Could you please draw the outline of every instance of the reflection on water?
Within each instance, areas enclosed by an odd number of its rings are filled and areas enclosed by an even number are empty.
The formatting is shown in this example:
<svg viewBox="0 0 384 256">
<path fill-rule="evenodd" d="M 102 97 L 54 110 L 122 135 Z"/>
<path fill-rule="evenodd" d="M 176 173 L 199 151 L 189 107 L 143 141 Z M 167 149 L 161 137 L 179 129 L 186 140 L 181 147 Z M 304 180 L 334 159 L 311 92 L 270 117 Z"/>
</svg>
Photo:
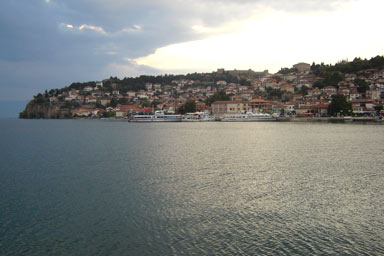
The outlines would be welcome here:
<svg viewBox="0 0 384 256">
<path fill-rule="evenodd" d="M 382 171 L 384 147 L 383 125 L 266 123 L 211 123 L 139 124 L 122 122 L 79 120 L 34 121 L 24 120 L 1 120 L 2 142 L 0 216 L 1 233 L 0 239 L 2 255 L 40 254 L 122 255 L 217 254 L 291 255 L 295 254 L 352 255 L 360 254 L 375 255 L 384 254 L 384 213 L 383 194 L 384 176 Z"/>
</svg>

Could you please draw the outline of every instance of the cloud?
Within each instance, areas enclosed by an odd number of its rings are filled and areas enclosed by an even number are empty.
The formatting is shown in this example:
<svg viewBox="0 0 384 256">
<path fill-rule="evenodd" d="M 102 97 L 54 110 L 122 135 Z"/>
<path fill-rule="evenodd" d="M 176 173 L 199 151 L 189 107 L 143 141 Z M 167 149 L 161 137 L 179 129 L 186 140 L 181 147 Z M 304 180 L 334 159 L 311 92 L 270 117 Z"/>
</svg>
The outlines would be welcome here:
<svg viewBox="0 0 384 256">
<path fill-rule="evenodd" d="M 366 1 L 356 2 L 345 8 L 325 13 L 293 15 L 283 11 L 271 11 L 264 13 L 264 17 L 257 17 L 242 23 L 236 23 L 238 28 L 235 32 L 212 36 L 203 40 L 196 40 L 168 45 L 157 49 L 154 53 L 135 59 L 138 64 L 150 66 L 159 69 L 175 69 L 180 66 L 198 71 L 207 71 L 222 67 L 229 69 L 248 69 L 261 70 L 268 69 L 273 72 L 277 72 L 282 67 L 288 67 L 295 63 L 300 61 L 333 63 L 346 58 L 352 59 L 357 56 L 369 58 L 381 53 L 381 46 L 384 42 L 384 36 L 376 32 L 378 27 L 371 24 L 380 24 L 380 11 L 384 8 L 384 4 L 374 0 L 370 3 L 377 7 L 374 11 Z M 211 33 L 215 31 L 199 25 L 193 28 L 200 33 Z M 375 35 L 375 40 L 368 40 L 363 36 L 355 36 L 357 31 L 363 31 L 368 35 Z"/>
<path fill-rule="evenodd" d="M 101 34 L 105 34 L 103 35 L 107 34 L 102 27 L 95 26 L 84 24 L 80 26 L 79 25 L 79 30 L 84 30 L 82 29 L 94 31 Z"/>
<path fill-rule="evenodd" d="M 64 23 L 60 24 L 60 26 L 66 29 L 75 30 L 81 31 L 84 30 L 95 32 L 103 35 L 107 35 L 107 34 L 103 28 L 99 26 L 95 26 L 91 25 L 83 24 L 79 26 L 75 26 L 71 24 L 63 24 Z"/>
<path fill-rule="evenodd" d="M 139 65 L 136 61 L 132 59 L 127 58 L 123 60 L 118 62 L 109 63 L 107 69 L 111 76 L 124 77 L 135 77 L 144 74 L 151 74 L 156 75 L 164 73 L 162 70 L 155 69 L 155 68 L 144 65 Z"/>
<path fill-rule="evenodd" d="M 143 30 L 142 26 L 138 25 L 132 25 L 131 27 L 125 28 L 124 28 L 120 31 L 118 32 L 124 32 L 129 33 L 142 31 Z"/>
<path fill-rule="evenodd" d="M 156 74 L 164 72 L 158 68 L 151 68 L 148 64 L 132 61 L 155 53 L 168 46 L 182 44 L 189 46 L 187 42 L 194 42 L 226 36 L 245 30 L 244 26 L 252 26 L 256 29 L 251 32 L 260 36 L 260 40 L 268 42 L 268 34 L 298 33 L 299 28 L 291 27 L 285 33 L 277 26 L 274 31 L 265 30 L 264 34 L 258 33 L 258 28 L 269 27 L 264 18 L 267 12 L 277 11 L 289 15 L 316 13 L 324 13 L 337 10 L 355 0 L 238 0 L 122 0 L 46 0 L 42 1 L 18 0 L 3 0 L 0 10 L 0 29 L 2 36 L 0 43 L 0 60 L 1 64 L 0 75 L 5 82 L 1 84 L 2 97 L 21 97 L 19 92 L 13 96 L 12 87 L 25 88 L 26 93 L 65 86 L 74 81 L 96 80 L 114 74 L 121 76 L 139 74 Z M 178 65 L 168 66 L 166 70 L 177 70 L 181 63 Z M 29 70 L 33 70 L 37 75 L 31 74 Z M 256 20 L 250 25 L 247 21 Z M 184 50 L 194 52 L 185 47 Z M 305 40 L 304 31 L 301 35 Z M 222 52 L 223 57 L 228 53 Z M 200 47 L 192 44 L 191 47 Z"/>
</svg>

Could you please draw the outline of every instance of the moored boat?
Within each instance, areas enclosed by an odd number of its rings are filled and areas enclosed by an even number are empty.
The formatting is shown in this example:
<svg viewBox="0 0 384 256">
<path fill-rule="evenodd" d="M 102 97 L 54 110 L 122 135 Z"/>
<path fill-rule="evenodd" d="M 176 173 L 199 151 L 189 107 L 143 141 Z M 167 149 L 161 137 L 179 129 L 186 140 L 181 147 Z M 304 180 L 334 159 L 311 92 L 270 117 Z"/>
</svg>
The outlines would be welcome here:
<svg viewBox="0 0 384 256">
<path fill-rule="evenodd" d="M 181 122 L 182 118 L 182 115 L 170 114 L 166 114 L 162 111 L 154 111 L 156 112 L 152 115 L 136 115 L 132 116 L 132 118 L 127 121 L 131 122 Z"/>
<path fill-rule="evenodd" d="M 248 112 L 244 114 L 230 114 L 224 115 L 221 119 L 222 122 L 251 122 L 270 121 L 277 121 L 277 118 L 269 114 L 265 113 L 256 113 Z"/>
<path fill-rule="evenodd" d="M 185 122 L 201 122 L 216 121 L 216 120 L 215 116 L 209 115 L 208 113 L 202 112 L 196 112 L 192 113 L 186 113 L 183 117 L 182 121 Z"/>
</svg>

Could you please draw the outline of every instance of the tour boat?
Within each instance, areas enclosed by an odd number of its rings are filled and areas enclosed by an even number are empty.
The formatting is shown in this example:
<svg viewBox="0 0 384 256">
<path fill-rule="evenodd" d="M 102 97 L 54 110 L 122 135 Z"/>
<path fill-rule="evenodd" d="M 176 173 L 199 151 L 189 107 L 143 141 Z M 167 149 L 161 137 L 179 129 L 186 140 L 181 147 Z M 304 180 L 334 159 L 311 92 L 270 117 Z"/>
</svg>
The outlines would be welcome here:
<svg viewBox="0 0 384 256">
<path fill-rule="evenodd" d="M 221 119 L 222 122 L 250 122 L 269 121 L 277 121 L 277 118 L 269 114 L 265 113 L 256 113 L 248 112 L 244 114 L 230 114 L 224 115 Z"/>
<path fill-rule="evenodd" d="M 185 122 L 201 122 L 216 121 L 215 118 L 216 117 L 208 114 L 209 113 L 201 112 L 197 112 L 193 113 L 186 113 L 183 117 L 182 121 Z"/>
<path fill-rule="evenodd" d="M 182 118 L 182 115 L 168 114 L 166 114 L 162 111 L 154 111 L 156 112 L 152 115 L 135 115 L 130 119 L 127 121 L 132 122 L 181 122 Z"/>
</svg>

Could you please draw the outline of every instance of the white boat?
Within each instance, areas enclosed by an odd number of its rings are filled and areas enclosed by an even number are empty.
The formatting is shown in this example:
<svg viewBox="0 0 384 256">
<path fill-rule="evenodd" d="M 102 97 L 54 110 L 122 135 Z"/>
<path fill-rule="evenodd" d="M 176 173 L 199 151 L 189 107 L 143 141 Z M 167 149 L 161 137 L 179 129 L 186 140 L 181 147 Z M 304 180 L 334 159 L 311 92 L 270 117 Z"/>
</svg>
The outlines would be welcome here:
<svg viewBox="0 0 384 256">
<path fill-rule="evenodd" d="M 222 122 L 251 122 L 270 121 L 277 121 L 277 118 L 269 114 L 265 113 L 256 113 L 248 112 L 244 114 L 232 114 L 224 115 L 221 119 Z"/>
<path fill-rule="evenodd" d="M 176 115 L 166 114 L 162 111 L 155 111 L 154 115 L 135 115 L 130 119 L 127 121 L 132 122 L 181 122 L 182 118 L 182 115 Z"/>
<path fill-rule="evenodd" d="M 182 121 L 185 122 L 201 122 L 216 121 L 215 118 L 216 117 L 208 114 L 209 113 L 201 112 L 197 112 L 193 113 L 186 113 L 183 117 Z"/>
</svg>

